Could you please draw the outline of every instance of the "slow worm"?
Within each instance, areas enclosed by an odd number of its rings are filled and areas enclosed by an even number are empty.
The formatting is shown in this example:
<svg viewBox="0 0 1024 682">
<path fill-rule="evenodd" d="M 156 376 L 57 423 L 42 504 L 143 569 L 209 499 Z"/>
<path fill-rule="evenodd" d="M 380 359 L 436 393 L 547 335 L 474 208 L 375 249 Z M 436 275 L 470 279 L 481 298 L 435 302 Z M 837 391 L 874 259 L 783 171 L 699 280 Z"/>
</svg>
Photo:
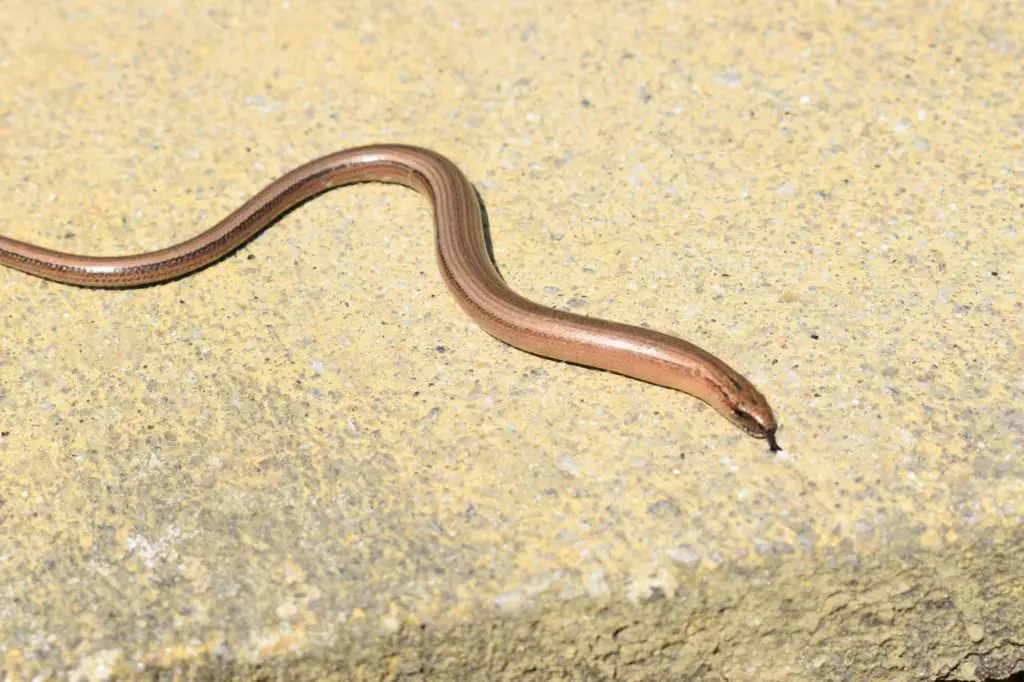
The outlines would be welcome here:
<svg viewBox="0 0 1024 682">
<path fill-rule="evenodd" d="M 766 439 L 772 451 L 780 449 L 775 440 L 776 422 L 768 402 L 751 382 L 713 355 L 681 339 L 644 328 L 569 313 L 539 305 L 515 293 L 506 285 L 489 258 L 478 200 L 468 179 L 450 160 L 430 150 L 400 145 L 374 145 L 336 152 L 303 165 L 273 182 L 213 227 L 193 238 L 161 250 L 141 254 L 115 257 L 82 256 L 59 252 L 0 236 L 0 264 L 52 281 L 86 287 L 107 288 L 132 287 L 162 282 L 196 271 L 232 252 L 297 205 L 332 188 L 358 182 L 373 181 L 402 184 L 423 194 L 433 202 L 437 261 L 447 287 L 464 310 L 489 334 L 515 347 L 542 356 L 598 368 L 679 390 L 701 399 L 734 424 L 754 437 Z"/>
</svg>

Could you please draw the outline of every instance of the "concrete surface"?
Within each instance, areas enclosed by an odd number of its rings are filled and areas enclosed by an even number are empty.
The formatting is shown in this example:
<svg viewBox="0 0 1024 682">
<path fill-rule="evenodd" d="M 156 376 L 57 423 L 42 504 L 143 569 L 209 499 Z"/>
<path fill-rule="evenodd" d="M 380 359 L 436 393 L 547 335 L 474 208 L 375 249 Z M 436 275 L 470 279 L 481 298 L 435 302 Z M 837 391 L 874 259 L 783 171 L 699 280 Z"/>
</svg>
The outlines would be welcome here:
<svg viewBox="0 0 1024 682">
<path fill-rule="evenodd" d="M 198 232 L 278 174 L 326 151 L 372 140 L 430 145 L 457 160 L 477 186 L 488 210 L 497 263 L 514 288 L 546 304 L 676 332 L 714 351 L 753 379 L 775 404 L 785 451 L 773 456 L 692 398 L 618 377 L 531 357 L 487 338 L 455 306 L 434 269 L 427 203 L 403 188 L 366 185 L 334 192 L 293 213 L 227 262 L 172 284 L 125 292 L 79 290 L 0 272 L 0 666 L 4 679 L 457 680 L 1000 680 L 1024 668 L 1022 276 L 1024 16 L 1009 2 L 890 3 L 582 2 L 302 2 L 13 0 L 0 4 L 0 232 L 69 251 L 115 254 L 157 248 Z"/>
</svg>

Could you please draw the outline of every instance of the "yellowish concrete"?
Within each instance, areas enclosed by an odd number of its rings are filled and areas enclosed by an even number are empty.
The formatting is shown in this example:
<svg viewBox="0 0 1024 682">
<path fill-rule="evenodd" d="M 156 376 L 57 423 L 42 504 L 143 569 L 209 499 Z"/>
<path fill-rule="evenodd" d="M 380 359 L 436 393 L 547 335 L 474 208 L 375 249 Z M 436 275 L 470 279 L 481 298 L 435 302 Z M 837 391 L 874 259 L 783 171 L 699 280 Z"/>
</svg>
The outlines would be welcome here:
<svg viewBox="0 0 1024 682">
<path fill-rule="evenodd" d="M 79 290 L 0 272 L 0 670 L 4 679 L 902 680 L 1002 678 L 1024 665 L 1024 535 L 1022 263 L 1024 15 L 1006 2 L 895 3 L 631 2 L 145 2 L 0 3 L 0 232 L 73 252 L 117 254 L 157 248 L 201 230 L 281 172 L 324 152 L 372 140 L 425 144 L 453 157 L 477 185 L 488 211 L 497 263 L 515 289 L 546 304 L 676 332 L 714 351 L 756 381 L 777 408 L 785 451 L 774 456 L 693 399 L 655 387 L 526 355 L 486 337 L 456 308 L 434 270 L 428 206 L 405 189 L 370 185 L 336 191 L 293 213 L 226 262 L 172 284 L 125 292 Z"/>
</svg>

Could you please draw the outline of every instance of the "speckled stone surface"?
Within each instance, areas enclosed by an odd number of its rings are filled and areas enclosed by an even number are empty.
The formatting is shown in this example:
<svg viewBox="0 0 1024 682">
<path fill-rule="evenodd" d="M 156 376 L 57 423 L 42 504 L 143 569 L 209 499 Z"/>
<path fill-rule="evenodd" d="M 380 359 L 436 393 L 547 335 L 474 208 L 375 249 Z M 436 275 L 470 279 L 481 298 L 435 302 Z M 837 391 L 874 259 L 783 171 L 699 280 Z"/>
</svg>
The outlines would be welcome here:
<svg viewBox="0 0 1024 682">
<path fill-rule="evenodd" d="M 0 3 L 0 233 L 63 250 L 111 255 L 158 248 L 199 232 L 280 173 L 327 151 L 369 141 L 414 142 L 450 155 L 478 187 L 489 215 L 496 262 L 513 288 L 544 304 L 674 332 L 717 353 L 760 385 L 776 409 L 784 452 L 773 455 L 692 398 L 630 380 L 530 356 L 491 340 L 460 312 L 434 269 L 428 204 L 406 189 L 369 184 L 333 192 L 294 212 L 230 259 L 182 281 L 134 291 L 87 291 L 0 271 L 0 671 L 4 679 L 459 680 L 996 680 L 1024 668 L 1024 461 L 1024 323 L 1022 289 L 1024 15 L 1007 2 L 894 3 L 580 2 L 146 2 Z"/>
</svg>

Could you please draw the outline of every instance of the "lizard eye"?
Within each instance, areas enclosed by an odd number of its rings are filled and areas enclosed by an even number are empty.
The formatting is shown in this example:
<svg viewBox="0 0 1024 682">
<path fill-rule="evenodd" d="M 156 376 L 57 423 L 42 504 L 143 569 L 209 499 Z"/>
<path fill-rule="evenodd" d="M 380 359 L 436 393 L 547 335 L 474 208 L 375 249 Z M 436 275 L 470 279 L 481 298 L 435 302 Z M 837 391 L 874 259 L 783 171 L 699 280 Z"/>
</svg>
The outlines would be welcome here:
<svg viewBox="0 0 1024 682">
<path fill-rule="evenodd" d="M 736 424 L 748 432 L 753 434 L 760 431 L 760 423 L 748 412 L 738 407 L 732 409 L 732 414 Z"/>
</svg>

